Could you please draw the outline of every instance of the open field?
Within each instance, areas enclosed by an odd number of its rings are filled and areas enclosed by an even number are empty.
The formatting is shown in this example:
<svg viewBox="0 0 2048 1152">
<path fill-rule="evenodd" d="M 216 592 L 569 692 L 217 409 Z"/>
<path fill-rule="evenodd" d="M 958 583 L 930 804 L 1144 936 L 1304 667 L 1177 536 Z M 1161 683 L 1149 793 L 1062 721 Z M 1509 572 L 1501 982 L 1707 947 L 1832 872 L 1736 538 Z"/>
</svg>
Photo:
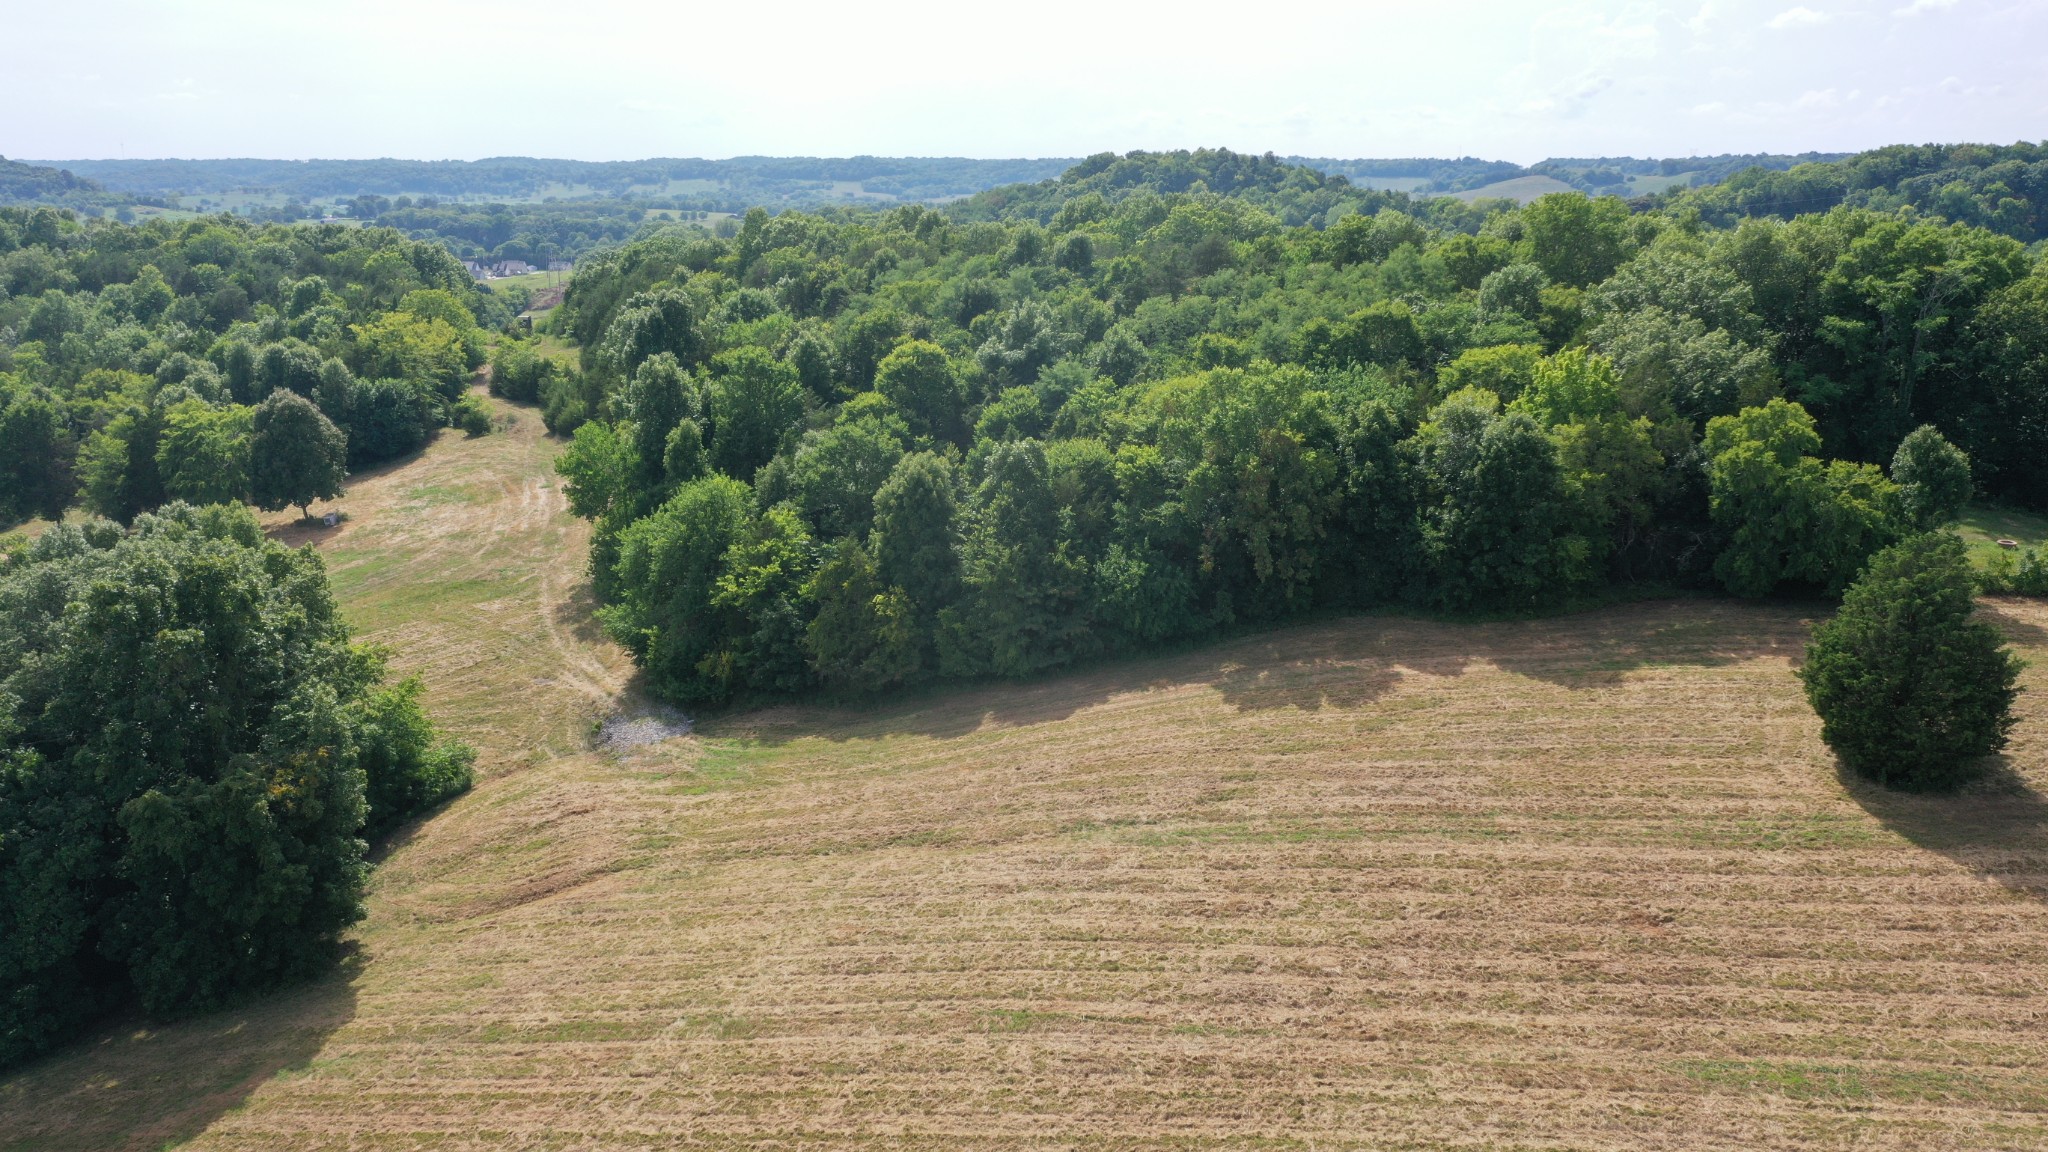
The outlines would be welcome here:
<svg viewBox="0 0 2048 1152">
<path fill-rule="evenodd" d="M 1511 199 L 1522 204 L 1527 204 L 1546 194 L 1573 191 L 1572 186 L 1553 177 L 1542 175 L 1530 175 L 1492 183 L 1481 187 L 1453 194 L 1458 198 L 1470 201 L 1491 198 Z"/>
<path fill-rule="evenodd" d="M 2009 506 L 1974 504 L 1966 508 L 1957 529 L 1967 546 L 1974 561 L 1981 566 L 1990 556 L 2002 551 L 1995 542 L 1999 539 L 2015 540 L 2021 549 L 2048 547 L 2048 518 Z"/>
<path fill-rule="evenodd" d="M 1689 171 L 1669 175 L 1655 174 L 1632 174 L 1627 177 L 1627 195 L 1643 195 L 1660 193 L 1675 187 L 1680 188 L 1688 187 L 1691 181 L 1697 173 Z"/>
<path fill-rule="evenodd" d="M 526 274 L 493 278 L 479 282 L 487 291 L 502 292 L 514 286 L 523 287 L 535 293 L 550 287 L 564 285 L 573 275 L 573 271 L 565 272 L 538 271 Z"/>
<path fill-rule="evenodd" d="M 328 980 L 230 1012 L 156 1028 L 128 1022 L 0 1084 L 0 1149 L 1115 1148 L 2036 1149 L 2048 1138 L 2048 604 L 1999 600 L 1985 609 L 2034 658 L 2019 736 L 1994 783 L 1960 799 L 1888 796 L 1839 777 L 1792 677 L 1811 609 L 1684 599 L 1542 621 L 1465 625 L 1365 617 L 1318 623 L 1032 683 L 912 695 L 857 708 L 786 707 L 710 719 L 695 734 L 612 754 L 589 747 L 590 721 L 631 698 L 628 663 L 589 626 L 580 525 L 565 513 L 536 415 L 522 410 L 512 431 L 470 441 L 447 432 L 422 458 L 355 480 L 341 529 L 276 528 L 321 546 L 353 622 L 426 679 L 437 714 L 481 748 L 479 787 L 389 847 L 353 957 Z"/>
</svg>

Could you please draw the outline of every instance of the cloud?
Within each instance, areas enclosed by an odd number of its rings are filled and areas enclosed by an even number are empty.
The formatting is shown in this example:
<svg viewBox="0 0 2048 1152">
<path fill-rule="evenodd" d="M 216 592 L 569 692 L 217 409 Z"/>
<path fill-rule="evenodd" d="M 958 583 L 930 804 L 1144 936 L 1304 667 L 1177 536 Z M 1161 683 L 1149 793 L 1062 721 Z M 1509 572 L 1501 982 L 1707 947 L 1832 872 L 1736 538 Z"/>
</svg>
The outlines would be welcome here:
<svg viewBox="0 0 2048 1152">
<path fill-rule="evenodd" d="M 1695 36 L 1700 36 L 1706 33 L 1717 14 L 1717 6 L 1713 3 L 1703 3 L 1695 15 L 1685 22 L 1685 28 Z"/>
<path fill-rule="evenodd" d="M 1851 90 L 1845 94 L 1833 87 L 1803 92 L 1793 103 L 1792 107 L 1799 109 L 1835 109 L 1858 99 L 1863 94 L 1858 90 Z"/>
<path fill-rule="evenodd" d="M 1909 17 L 1946 10 L 1955 7 L 1959 0 L 1914 0 L 1910 5 L 1894 10 L 1893 15 L 1897 17 Z"/>
<path fill-rule="evenodd" d="M 1777 30 L 1818 26 L 1830 22 L 1831 15 L 1801 6 L 1789 9 L 1772 18 L 1768 23 L 1768 27 Z"/>
</svg>

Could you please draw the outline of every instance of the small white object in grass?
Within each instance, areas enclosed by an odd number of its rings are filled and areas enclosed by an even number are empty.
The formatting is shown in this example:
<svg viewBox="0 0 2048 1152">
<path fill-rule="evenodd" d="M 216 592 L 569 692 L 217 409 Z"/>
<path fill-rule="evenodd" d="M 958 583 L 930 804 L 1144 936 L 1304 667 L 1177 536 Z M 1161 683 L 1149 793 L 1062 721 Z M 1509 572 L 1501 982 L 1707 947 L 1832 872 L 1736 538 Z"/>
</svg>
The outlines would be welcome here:
<svg viewBox="0 0 2048 1152">
<path fill-rule="evenodd" d="M 2015 549 L 2019 547 L 2019 541 L 2007 538 L 2000 538 L 1995 541 L 1997 546 L 2004 549 Z"/>
</svg>

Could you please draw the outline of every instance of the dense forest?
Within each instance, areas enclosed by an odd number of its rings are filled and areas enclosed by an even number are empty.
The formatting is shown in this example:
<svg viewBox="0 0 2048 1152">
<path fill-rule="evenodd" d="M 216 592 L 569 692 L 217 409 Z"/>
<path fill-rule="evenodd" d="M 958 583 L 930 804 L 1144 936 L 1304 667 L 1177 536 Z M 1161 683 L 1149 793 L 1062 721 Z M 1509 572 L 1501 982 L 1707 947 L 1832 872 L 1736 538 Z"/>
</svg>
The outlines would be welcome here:
<svg viewBox="0 0 2048 1152">
<path fill-rule="evenodd" d="M 0 205 L 40 204 L 73 208 L 93 212 L 135 203 L 136 199 L 124 194 L 110 192 L 95 181 L 80 177 L 65 169 L 33 165 L 0 157 Z"/>
<path fill-rule="evenodd" d="M 586 262 L 553 323 L 582 346 L 580 373 L 504 348 L 503 387 L 542 402 L 551 425 L 576 437 L 562 462 L 575 508 L 597 521 L 591 562 L 605 622 L 666 694 L 698 704 L 819 685 L 865 689 L 932 676 L 1021 675 L 1096 655 L 1330 607 L 1406 604 L 1441 611 L 1521 611 L 1580 600 L 1629 583 L 1717 585 L 1743 595 L 1841 591 L 1875 550 L 1950 514 L 1970 490 L 2039 506 L 2048 490 L 2048 275 L 2012 237 L 1908 210 L 1853 208 L 1716 227 L 1695 211 L 1561 193 L 1520 208 L 1363 193 L 1313 170 L 1224 152 L 1091 157 L 1054 183 L 985 192 L 946 210 L 750 214 L 733 237 L 666 229 Z"/>
<path fill-rule="evenodd" d="M 303 442 L 273 434 L 264 406 L 307 410 L 346 440 L 346 463 L 353 468 L 413 451 L 433 429 L 464 418 L 461 396 L 484 354 L 485 332 L 506 326 L 511 314 L 499 298 L 478 290 L 461 264 L 440 245 L 409 240 L 392 230 L 349 227 L 265 227 L 227 217 L 129 226 L 41 209 L 0 209 L 0 517 L 55 516 L 77 498 L 91 511 L 123 522 L 166 501 L 213 502 L 251 497 L 271 508 L 307 501 L 275 490 L 283 462 L 305 458 Z"/>
<path fill-rule="evenodd" d="M 1287 157 L 1287 162 L 1346 177 L 1365 186 L 1389 179 L 1420 181 L 1408 190 L 1423 196 L 1468 192 L 1529 175 L 1550 176 L 1591 194 L 1626 194 L 1626 183 L 1629 176 L 1685 177 L 1686 187 L 1717 183 L 1745 169 L 1785 170 L 1799 164 L 1840 160 L 1847 154 L 1808 153 L 1796 155 L 1768 154 L 1729 154 L 1651 159 L 1633 157 L 1549 158 L 1527 167 L 1504 161 L 1490 161 L 1469 157 L 1457 158 L 1351 159 Z"/>
<path fill-rule="evenodd" d="M 1667 198 L 1671 207 L 1696 210 L 1708 221 L 1722 227 L 1748 216 L 1792 216 L 1826 211 L 1841 204 L 1887 212 L 1907 207 L 1954 222 L 1970 224 L 2030 243 L 2048 237 L 2048 146 L 2023 142 L 2012 145 L 1900 145 L 1873 150 L 1828 163 L 1801 164 L 1784 171 L 1748 167 L 1715 186 L 1676 192 Z"/>
<path fill-rule="evenodd" d="M 0 528 L 81 505 L 95 516 L 50 526 L 33 540 L 0 534 L 0 1016 L 0 1066 L 50 1047 L 102 1012 L 136 1004 L 155 1014 L 205 1007 L 318 968 L 360 912 L 370 838 L 468 786 L 470 751 L 437 735 L 413 680 L 386 683 L 382 653 L 350 644 L 316 553 L 271 542 L 245 505 L 300 508 L 340 493 L 345 470 L 410 451 L 451 420 L 476 428 L 481 402 L 460 398 L 483 354 L 484 333 L 511 318 L 442 247 L 378 229 L 265 227 L 227 217 L 130 226 L 49 209 L 0 209 Z"/>
</svg>

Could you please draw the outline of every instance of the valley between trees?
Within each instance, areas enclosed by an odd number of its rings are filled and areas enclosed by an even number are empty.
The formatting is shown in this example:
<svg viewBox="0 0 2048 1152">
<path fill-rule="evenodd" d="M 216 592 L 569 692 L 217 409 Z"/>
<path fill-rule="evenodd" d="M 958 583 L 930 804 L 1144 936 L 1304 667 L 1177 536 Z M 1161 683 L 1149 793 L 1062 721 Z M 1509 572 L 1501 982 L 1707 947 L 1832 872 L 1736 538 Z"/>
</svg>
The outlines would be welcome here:
<svg viewBox="0 0 2048 1152">
<path fill-rule="evenodd" d="M 617 753 L 592 750 L 591 721 L 633 701 L 630 661 L 591 622 L 584 523 L 568 514 L 537 412 L 492 401 L 514 426 L 478 439 L 443 430 L 422 456 L 353 477 L 338 530 L 269 519 L 274 535 L 317 544 L 357 635 L 391 646 L 393 672 L 422 676 L 435 719 L 478 749 L 476 788 L 387 843 L 349 959 L 329 978 L 224 1013 L 167 1024 L 120 1023 L 0 1081 L 0 1148 L 1120 1147 L 2033 1148 L 2048 1140 L 2048 774 L 2043 755 L 2048 613 L 2041 600 L 1986 600 L 1984 613 L 2032 660 L 2014 740 L 1993 776 L 1961 797 L 1895 795 L 1839 774 L 1792 674 L 1819 606 L 1682 598 L 1529 621 L 1456 625 L 1374 615 L 1334 618 L 1022 683 L 925 690 L 853 708 L 795 704 L 711 718 L 694 735 Z"/>
</svg>

